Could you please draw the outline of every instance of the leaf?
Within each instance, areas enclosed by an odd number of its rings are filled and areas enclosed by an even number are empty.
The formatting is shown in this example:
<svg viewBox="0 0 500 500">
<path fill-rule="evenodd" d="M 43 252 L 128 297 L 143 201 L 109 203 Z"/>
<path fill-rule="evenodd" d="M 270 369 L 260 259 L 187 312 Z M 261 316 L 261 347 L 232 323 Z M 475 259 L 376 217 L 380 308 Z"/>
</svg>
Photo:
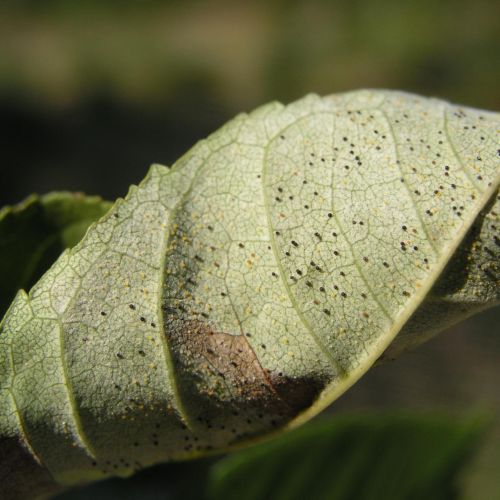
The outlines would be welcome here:
<svg viewBox="0 0 500 500">
<path fill-rule="evenodd" d="M 457 498 L 462 485 L 464 464 L 469 469 L 469 462 L 488 429 L 484 418 L 459 418 L 442 415 L 408 414 L 382 414 L 344 415 L 314 422 L 269 442 L 229 455 L 224 458 L 167 464 L 151 468 L 127 479 L 111 479 L 57 496 L 56 500 L 113 499 L 158 499 L 158 492 L 168 500 L 211 499 L 221 500 L 238 498 L 243 500 L 284 499 L 366 499 Z"/>
<path fill-rule="evenodd" d="M 498 192 L 489 202 L 476 219 L 445 269 L 423 302 L 384 353 L 380 360 L 397 357 L 402 351 L 420 344 L 441 331 L 475 314 L 500 303 L 500 271 L 499 267 L 500 257 L 500 241 L 498 235 L 498 222 L 500 211 L 500 198 Z"/>
<path fill-rule="evenodd" d="M 62 252 L 66 248 L 76 245 L 84 235 L 89 225 L 105 214 L 111 205 L 95 195 L 91 197 L 76 193 L 53 193 L 40 197 L 32 195 L 19 205 L 6 207 L 0 210 L 0 315 L 3 315 L 19 289 L 30 289 Z"/>
<path fill-rule="evenodd" d="M 309 498 L 316 500 L 334 500 L 423 499 L 458 498 L 458 476 L 463 466 L 475 450 L 480 435 L 484 429 L 478 421 L 458 420 L 435 416 L 394 415 L 384 416 L 359 416 L 339 417 L 302 428 L 272 441 L 229 456 L 214 465 L 210 479 L 210 498 L 221 500 L 231 499 L 254 500 L 269 498 L 276 500 L 289 500 Z"/>
<path fill-rule="evenodd" d="M 4 319 L 0 331 L 0 435 L 15 449 L 30 450 L 21 460 L 30 476 L 48 471 L 57 483 L 68 485 L 112 475 L 125 476 L 142 467 L 162 461 L 184 459 L 234 447 L 305 422 L 346 390 L 376 361 L 427 296 L 431 302 L 430 318 L 424 318 L 421 330 L 450 322 L 447 307 L 432 307 L 434 299 L 459 305 L 462 315 L 498 304 L 499 292 L 495 254 L 498 242 L 496 202 L 499 182 L 498 133 L 499 115 L 397 92 L 359 91 L 322 98 L 312 95 L 288 106 L 274 103 L 237 117 L 191 150 L 170 170 L 156 164 L 143 182 L 115 205 L 74 248 L 65 252 L 29 293 L 19 292 Z M 443 285 L 437 280 L 456 251 L 488 267 L 470 268 Z M 471 227 L 478 239 L 459 248 Z"/>
</svg>

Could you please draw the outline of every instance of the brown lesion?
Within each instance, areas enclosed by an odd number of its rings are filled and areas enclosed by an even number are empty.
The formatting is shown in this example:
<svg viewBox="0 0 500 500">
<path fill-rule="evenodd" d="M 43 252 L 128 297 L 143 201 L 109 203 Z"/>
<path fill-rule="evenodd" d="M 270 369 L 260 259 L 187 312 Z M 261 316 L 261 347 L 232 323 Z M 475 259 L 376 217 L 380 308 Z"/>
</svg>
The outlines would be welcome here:
<svg viewBox="0 0 500 500">
<path fill-rule="evenodd" d="M 29 498 L 47 497 L 60 491 L 61 487 L 54 481 L 47 469 L 38 462 L 27 447 L 20 436 L 10 436 L 12 437 L 0 436 L 0 497 L 4 500 L 21 500 Z"/>
<path fill-rule="evenodd" d="M 187 400 L 197 400 L 193 406 L 204 415 L 215 414 L 215 406 L 220 410 L 220 415 L 226 414 L 245 419 L 250 415 L 264 415 L 273 422 L 289 420 L 301 410 L 311 405 L 324 386 L 322 382 L 313 378 L 295 378 L 279 372 L 270 372 L 262 366 L 254 350 L 245 336 L 240 334 L 234 335 L 216 330 L 207 322 L 196 320 L 186 320 L 179 318 L 170 323 L 168 335 L 173 351 L 180 382 Z M 252 432 L 258 430 L 253 427 Z M 214 411 L 209 410 L 210 405 Z"/>
</svg>

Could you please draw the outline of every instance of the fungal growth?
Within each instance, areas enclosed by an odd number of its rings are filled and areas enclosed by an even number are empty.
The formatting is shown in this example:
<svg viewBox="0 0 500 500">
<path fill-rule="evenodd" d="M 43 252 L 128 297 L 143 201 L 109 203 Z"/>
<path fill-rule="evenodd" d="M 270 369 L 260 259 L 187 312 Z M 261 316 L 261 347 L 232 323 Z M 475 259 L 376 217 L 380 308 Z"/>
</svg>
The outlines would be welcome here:
<svg viewBox="0 0 500 500">
<path fill-rule="evenodd" d="M 163 461 L 183 459 L 235 446 L 301 423 L 320 411 L 351 385 L 379 358 L 390 358 L 458 320 L 499 303 L 499 115 L 398 92 L 358 91 L 321 98 L 313 95 L 287 106 L 273 103 L 236 118 L 188 152 L 170 169 L 154 164 L 146 178 L 89 230 L 82 242 L 65 253 L 29 292 L 19 292 L 0 326 L 0 493 L 3 498 L 23 497 L 24 488 L 45 490 L 114 475 L 126 476 L 143 467 Z M 11 473 L 13 456 L 20 474 Z"/>
</svg>

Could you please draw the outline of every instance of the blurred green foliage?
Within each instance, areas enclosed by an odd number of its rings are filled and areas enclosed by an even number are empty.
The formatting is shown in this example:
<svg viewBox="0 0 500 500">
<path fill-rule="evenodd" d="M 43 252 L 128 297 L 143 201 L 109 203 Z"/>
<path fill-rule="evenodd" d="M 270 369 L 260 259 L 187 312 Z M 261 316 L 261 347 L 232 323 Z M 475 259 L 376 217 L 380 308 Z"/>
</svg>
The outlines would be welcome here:
<svg viewBox="0 0 500 500">
<path fill-rule="evenodd" d="M 396 0 L 306 1 L 290 0 L 242 2 L 227 0 L 142 1 L 92 0 L 83 1 L 51 0 L 3 0 L 0 4 L 0 140 L 2 182 L 0 186 L 0 204 L 15 203 L 32 191 L 43 192 L 67 189 L 98 193 L 111 200 L 123 194 L 131 183 L 142 177 L 145 168 L 152 162 L 170 164 L 196 142 L 236 114 L 272 100 L 290 101 L 311 92 L 327 94 L 364 87 L 400 88 L 492 110 L 500 107 L 499 75 L 500 32 L 496 23 L 500 15 L 500 3 L 487 0 L 400 1 Z M 14 173 L 22 168 L 26 174 L 21 184 Z"/>
<path fill-rule="evenodd" d="M 83 2 L 19 0 L 4 0 L 0 7 L 0 92 L 15 92 L 61 105 L 80 100 L 102 88 L 124 100 L 148 105 L 189 95 L 198 101 L 204 98 L 233 112 L 252 107 L 272 99 L 290 100 L 312 91 L 323 94 L 362 87 L 400 88 L 493 109 L 500 105 L 498 88 L 500 39 L 497 20 L 500 15 L 500 7 L 490 0 L 454 0 L 406 2 L 396 0 L 308 1 L 243 2 L 219 1 L 89 1 Z"/>
<path fill-rule="evenodd" d="M 97 196 L 87 197 L 81 194 L 60 192 L 39 196 L 33 195 L 19 205 L 0 208 L 0 319 L 2 318 L 19 289 L 30 290 L 31 288 L 66 248 L 73 247 L 81 240 L 89 225 L 106 213 L 112 204 Z"/>
</svg>

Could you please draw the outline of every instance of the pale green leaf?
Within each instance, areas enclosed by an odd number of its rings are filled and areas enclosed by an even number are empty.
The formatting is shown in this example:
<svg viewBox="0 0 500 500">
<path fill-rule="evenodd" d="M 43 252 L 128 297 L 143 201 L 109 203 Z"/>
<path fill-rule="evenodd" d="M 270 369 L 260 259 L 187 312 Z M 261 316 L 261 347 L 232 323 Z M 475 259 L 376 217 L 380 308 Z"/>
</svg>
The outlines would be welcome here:
<svg viewBox="0 0 500 500">
<path fill-rule="evenodd" d="M 354 499 L 359 500 L 444 499 L 459 498 L 458 493 L 462 493 L 464 474 L 470 467 L 469 461 L 475 454 L 485 434 L 485 418 L 459 418 L 442 415 L 410 414 L 391 414 L 342 415 L 315 421 L 275 439 L 223 457 L 165 464 L 150 468 L 130 478 L 122 479 L 115 478 L 63 493 L 55 500 L 157 500 L 159 496 L 166 500 L 232 500 L 293 499 L 333 500 Z"/>
<path fill-rule="evenodd" d="M 2 324 L 0 334 L 0 435 L 12 442 L 24 442 L 57 483 L 68 484 L 113 475 L 128 475 L 137 469 L 160 461 L 179 460 L 237 446 L 308 420 L 346 390 L 376 361 L 435 286 L 437 301 L 460 304 L 463 316 L 498 303 L 497 261 L 481 247 L 497 252 L 498 238 L 495 204 L 499 182 L 498 132 L 500 115 L 398 92 L 359 91 L 322 98 L 312 95 L 288 106 L 274 103 L 239 116 L 188 152 L 171 170 L 155 164 L 144 181 L 114 206 L 74 249 L 66 251 L 29 293 L 19 292 Z M 476 220 L 478 239 L 459 252 L 482 267 L 472 266 L 459 280 L 453 273 L 449 284 L 435 283 Z M 403 347 L 439 324 L 440 329 L 450 322 L 447 309 L 431 306 L 432 321 L 403 335 Z"/>
</svg>

